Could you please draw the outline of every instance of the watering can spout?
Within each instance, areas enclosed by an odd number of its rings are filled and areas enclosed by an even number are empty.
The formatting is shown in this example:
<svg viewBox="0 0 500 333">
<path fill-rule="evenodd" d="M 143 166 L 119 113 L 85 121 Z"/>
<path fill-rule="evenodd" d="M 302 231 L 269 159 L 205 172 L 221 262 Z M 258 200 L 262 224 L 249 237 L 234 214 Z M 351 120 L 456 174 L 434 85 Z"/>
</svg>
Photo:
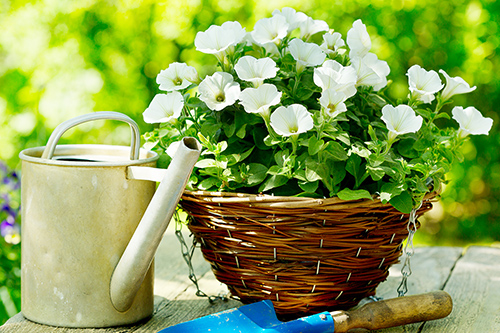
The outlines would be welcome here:
<svg viewBox="0 0 500 333">
<path fill-rule="evenodd" d="M 174 212 L 192 171 L 201 151 L 201 146 L 196 139 L 187 137 L 183 139 L 180 143 L 176 153 L 160 182 L 156 191 L 139 224 L 112 274 L 110 285 L 110 295 L 112 303 L 116 310 L 124 312 L 130 308 L 152 262 L 158 246 Z M 143 167 L 137 167 L 143 169 L 148 169 Z"/>
</svg>

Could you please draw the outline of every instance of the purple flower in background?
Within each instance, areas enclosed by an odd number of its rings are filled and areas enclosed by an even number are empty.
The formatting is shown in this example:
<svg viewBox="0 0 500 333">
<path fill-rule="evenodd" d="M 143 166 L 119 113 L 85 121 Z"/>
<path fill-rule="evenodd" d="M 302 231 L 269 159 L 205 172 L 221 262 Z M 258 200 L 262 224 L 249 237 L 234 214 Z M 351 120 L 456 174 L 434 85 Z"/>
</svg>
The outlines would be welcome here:
<svg viewBox="0 0 500 333">
<path fill-rule="evenodd" d="M 7 165 L 0 161 L 0 222 L 0 234 L 7 243 L 16 244 L 20 243 L 20 225 L 15 221 L 19 218 L 20 198 L 20 179 L 16 172 L 9 170 Z"/>
</svg>

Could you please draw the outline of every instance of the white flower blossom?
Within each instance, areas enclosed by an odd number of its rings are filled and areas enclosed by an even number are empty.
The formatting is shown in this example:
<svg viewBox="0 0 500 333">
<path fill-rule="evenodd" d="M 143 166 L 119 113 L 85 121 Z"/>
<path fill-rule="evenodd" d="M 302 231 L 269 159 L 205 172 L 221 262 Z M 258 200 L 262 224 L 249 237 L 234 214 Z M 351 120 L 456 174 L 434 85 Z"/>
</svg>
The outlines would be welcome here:
<svg viewBox="0 0 500 333">
<path fill-rule="evenodd" d="M 460 77 L 450 77 L 442 68 L 439 72 L 445 76 L 446 81 L 446 85 L 441 95 L 443 100 L 445 101 L 457 94 L 463 94 L 471 92 L 475 90 L 476 86 L 471 87 L 465 80 Z"/>
<path fill-rule="evenodd" d="M 175 63 L 170 64 L 167 69 L 161 71 L 157 76 L 156 81 L 159 85 L 160 90 L 168 91 L 172 91 L 185 89 L 193 83 L 195 83 L 199 80 L 197 72 L 195 68 L 183 63 L 173 62 Z"/>
<path fill-rule="evenodd" d="M 355 69 L 351 66 L 345 67 L 333 60 L 326 60 L 322 67 L 314 68 L 313 82 L 324 91 L 330 89 L 344 93 L 347 99 L 355 95 L 357 91 L 355 86 L 357 81 L 357 77 Z"/>
<path fill-rule="evenodd" d="M 347 68 L 349 68 L 349 66 L 344 66 L 337 61 L 336 60 L 328 59 L 323 63 L 322 67 L 327 68 L 329 68 L 339 73 L 343 70 Z"/>
<path fill-rule="evenodd" d="M 239 97 L 240 93 L 240 85 L 234 81 L 233 77 L 231 74 L 223 72 L 216 72 L 211 76 L 207 76 L 200 84 L 198 88 L 200 94 L 199 98 L 206 104 L 209 109 L 219 111 L 230 105 L 234 104 Z"/>
<path fill-rule="evenodd" d="M 297 62 L 297 72 L 301 72 L 307 67 L 312 67 L 321 65 L 326 59 L 326 55 L 317 44 L 311 43 L 306 43 L 300 39 L 296 38 L 289 43 L 289 50 L 292 56 Z"/>
<path fill-rule="evenodd" d="M 180 116 L 182 109 L 184 106 L 184 100 L 182 94 L 177 91 L 166 94 L 158 94 L 154 97 L 149 106 L 143 113 L 143 118 L 146 123 L 162 123 L 171 121 L 176 119 Z"/>
<path fill-rule="evenodd" d="M 347 36 L 347 44 L 350 49 L 350 58 L 357 57 L 364 57 L 370 51 L 371 47 L 371 40 L 369 35 L 367 31 L 366 24 L 365 26 L 359 18 L 353 24 L 352 28 L 348 31 Z"/>
<path fill-rule="evenodd" d="M 287 36 L 289 25 L 287 22 L 285 17 L 281 15 L 276 15 L 269 18 L 265 18 L 258 20 L 254 26 L 254 29 L 251 33 L 253 40 L 257 43 L 261 45 L 265 45 L 271 43 L 278 44 L 283 38 Z"/>
<path fill-rule="evenodd" d="M 376 92 L 387 85 L 387 77 L 390 72 L 390 68 L 386 62 L 378 59 L 376 55 L 372 53 L 368 53 L 363 57 L 355 57 L 351 59 L 351 63 L 357 74 L 357 81 L 356 85 L 359 86 L 363 85 L 368 86 L 372 86 Z"/>
<path fill-rule="evenodd" d="M 322 94 L 319 100 L 320 104 L 328 115 L 333 118 L 334 118 L 341 113 L 347 111 L 347 108 L 344 102 L 347 98 L 343 92 L 339 92 L 333 89 L 326 89 Z"/>
<path fill-rule="evenodd" d="M 341 34 L 337 32 L 333 32 L 335 33 L 326 33 L 322 36 L 324 41 L 320 46 L 321 48 L 325 53 L 330 54 L 337 52 L 339 48 L 346 46 Z"/>
<path fill-rule="evenodd" d="M 299 26 L 300 28 L 300 38 L 304 40 L 306 40 L 311 36 L 319 32 L 323 31 L 327 31 L 329 30 L 329 26 L 328 25 L 325 21 L 319 20 L 315 20 L 310 17 L 307 17 L 305 21 L 301 22 Z"/>
<path fill-rule="evenodd" d="M 197 33 L 194 43 L 198 51 L 209 54 L 214 54 L 221 63 L 224 57 L 227 53 L 232 51 L 232 48 L 243 40 L 246 34 L 245 28 L 242 28 L 240 23 L 236 21 L 232 22 L 230 21 L 224 23 L 220 26 L 214 25 L 210 26 L 206 31 Z"/>
<path fill-rule="evenodd" d="M 246 112 L 251 113 L 260 113 L 263 117 L 267 117 L 269 114 L 270 107 L 279 104 L 282 94 L 283 93 L 279 92 L 275 86 L 271 84 L 264 84 L 256 88 L 247 88 L 242 91 L 239 98 Z"/>
<path fill-rule="evenodd" d="M 414 65 L 409 68 L 407 73 L 409 85 L 409 88 L 413 95 L 419 100 L 425 103 L 431 103 L 435 98 L 434 94 L 443 88 L 443 85 L 439 76 L 434 70 L 427 71 L 418 65 Z"/>
<path fill-rule="evenodd" d="M 287 33 L 290 34 L 290 32 L 299 27 L 300 24 L 306 20 L 308 16 L 305 14 L 301 12 L 297 12 L 295 9 L 287 7 L 283 7 L 281 11 L 276 9 L 277 10 L 274 10 L 272 14 L 273 16 L 278 15 L 285 17 L 286 21 L 287 22 L 289 26 L 288 27 Z"/>
<path fill-rule="evenodd" d="M 287 107 L 283 106 L 278 107 L 271 115 L 270 120 L 270 124 L 276 133 L 283 136 L 291 136 L 306 132 L 313 128 L 313 119 L 311 115 L 303 105 L 297 104 L 293 104 Z"/>
<path fill-rule="evenodd" d="M 474 107 L 470 107 L 464 108 L 460 106 L 457 106 L 452 109 L 452 116 L 459 124 L 459 137 L 464 138 L 470 134 L 475 135 L 479 135 L 481 134 L 488 135 L 491 129 L 493 124 L 493 120 L 491 118 L 485 117 L 481 114 L 481 112 Z"/>
<path fill-rule="evenodd" d="M 393 142 L 397 135 L 402 135 L 408 133 L 412 133 L 416 132 L 421 128 L 423 120 L 422 116 L 417 116 L 414 111 L 410 106 L 402 104 L 395 107 L 391 105 L 387 104 L 382 109 L 382 116 L 381 118 L 384 122 L 389 132 L 388 137 L 389 142 Z"/>
<path fill-rule="evenodd" d="M 275 77 L 278 71 L 276 64 L 272 59 L 267 57 L 258 59 L 252 56 L 244 56 L 239 59 L 234 68 L 238 76 L 242 80 L 251 82 L 257 87 L 259 86 L 265 81 L 263 80 Z"/>
</svg>

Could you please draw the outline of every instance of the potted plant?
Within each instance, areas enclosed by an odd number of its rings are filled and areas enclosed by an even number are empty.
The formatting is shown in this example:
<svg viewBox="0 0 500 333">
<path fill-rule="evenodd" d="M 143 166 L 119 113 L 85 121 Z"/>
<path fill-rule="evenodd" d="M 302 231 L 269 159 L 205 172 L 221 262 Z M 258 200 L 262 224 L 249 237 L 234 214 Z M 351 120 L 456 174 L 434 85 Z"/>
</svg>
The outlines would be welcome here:
<svg viewBox="0 0 500 333">
<path fill-rule="evenodd" d="M 159 124 L 154 130 L 145 134 L 146 145 L 162 154 L 166 164 L 175 150 L 177 141 L 186 136 L 198 137 L 204 149 L 194 171 L 181 205 L 190 215 L 190 227 L 202 244 L 204 255 L 211 262 L 217 277 L 229 286 L 232 293 L 245 301 L 269 297 L 277 302 L 277 312 L 282 313 L 317 311 L 326 307 L 352 305 L 363 296 L 373 294 L 377 284 L 386 278 L 388 267 L 399 259 L 403 239 L 407 236 L 408 216 L 416 229 L 416 214 L 431 208 L 429 202 L 453 164 L 461 161 L 460 147 L 470 134 L 488 134 L 493 122 L 473 107 L 452 106 L 451 97 L 476 90 L 460 77 L 451 77 L 441 69 L 439 73 L 414 65 L 408 69 L 409 100 L 395 103 L 385 95 L 390 71 L 389 65 L 371 52 L 371 39 L 362 20 L 355 21 L 345 38 L 326 24 L 288 7 L 258 21 L 250 33 L 237 22 L 227 22 L 197 34 L 194 43 L 198 51 L 215 55 L 219 70 L 201 79 L 194 68 L 184 63 L 172 63 L 156 77 L 160 91 L 143 114 L 145 122 Z"/>
</svg>

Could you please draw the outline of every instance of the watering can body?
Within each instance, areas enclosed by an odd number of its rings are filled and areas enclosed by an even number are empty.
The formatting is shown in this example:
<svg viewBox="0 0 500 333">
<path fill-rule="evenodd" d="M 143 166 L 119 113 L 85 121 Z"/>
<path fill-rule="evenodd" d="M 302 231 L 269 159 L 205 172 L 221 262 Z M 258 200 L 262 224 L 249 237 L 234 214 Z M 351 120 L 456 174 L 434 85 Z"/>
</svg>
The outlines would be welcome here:
<svg viewBox="0 0 500 333">
<path fill-rule="evenodd" d="M 130 177 L 130 168 L 154 169 L 158 154 L 138 148 L 138 140 L 131 147 L 98 145 L 49 145 L 51 139 L 46 147 L 26 149 L 20 155 L 22 162 L 22 264 L 21 273 L 22 313 L 27 319 L 44 324 L 68 327 L 105 327 L 132 324 L 151 315 L 153 311 L 153 256 L 159 243 L 199 153 L 197 146 L 187 150 L 194 153 L 187 162 L 183 160 L 179 179 L 166 185 L 171 188 L 173 198 L 155 198 L 159 202 L 167 202 L 168 207 L 150 207 L 153 198 L 157 196 L 155 182 Z M 156 211 L 156 217 L 146 214 L 148 210 Z M 124 253 L 128 253 L 132 259 L 124 259 Z M 159 196 L 170 195 L 168 190 Z M 136 239 L 134 246 L 131 239 Z"/>
</svg>

